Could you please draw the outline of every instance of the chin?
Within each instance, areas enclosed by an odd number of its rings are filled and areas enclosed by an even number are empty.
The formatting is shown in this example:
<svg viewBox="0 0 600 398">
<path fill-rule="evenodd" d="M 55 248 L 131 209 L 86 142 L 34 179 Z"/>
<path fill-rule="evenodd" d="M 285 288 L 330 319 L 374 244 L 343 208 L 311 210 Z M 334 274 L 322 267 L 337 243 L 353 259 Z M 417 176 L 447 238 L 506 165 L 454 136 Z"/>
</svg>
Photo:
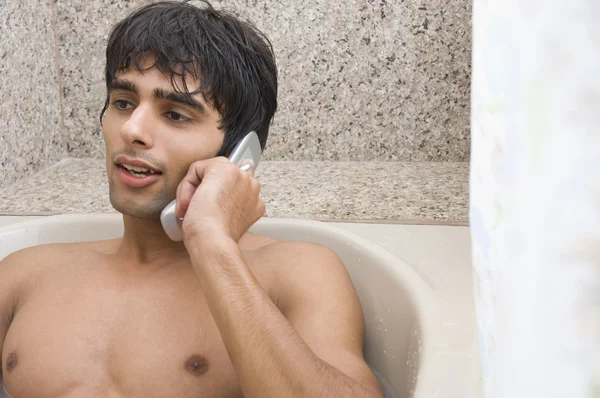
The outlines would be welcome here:
<svg viewBox="0 0 600 398">
<path fill-rule="evenodd" d="M 172 200 L 163 193 L 156 194 L 151 197 L 141 198 L 143 197 L 133 198 L 129 198 L 121 192 L 119 192 L 111 186 L 109 195 L 111 204 L 115 210 L 122 214 L 138 218 L 159 219 L 162 211 L 170 202 Z"/>
<path fill-rule="evenodd" d="M 137 218 L 152 219 L 159 219 L 162 209 L 158 209 L 145 207 L 131 204 L 123 205 L 117 202 L 111 201 L 112 204 L 116 211 L 124 215 L 125 215 Z"/>
</svg>

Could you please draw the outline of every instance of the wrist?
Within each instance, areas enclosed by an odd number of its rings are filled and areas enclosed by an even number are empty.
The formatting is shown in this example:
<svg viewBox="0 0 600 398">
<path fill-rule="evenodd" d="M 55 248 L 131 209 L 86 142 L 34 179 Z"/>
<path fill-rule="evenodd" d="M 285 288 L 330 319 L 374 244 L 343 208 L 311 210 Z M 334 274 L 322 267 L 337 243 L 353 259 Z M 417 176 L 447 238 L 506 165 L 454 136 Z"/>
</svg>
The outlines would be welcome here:
<svg viewBox="0 0 600 398">
<path fill-rule="evenodd" d="M 212 240 L 220 242 L 221 241 L 229 241 L 231 238 L 225 229 L 218 227 L 214 221 L 208 221 L 191 223 L 187 225 L 183 224 L 183 232 L 184 242 L 186 245 L 190 242 L 194 242 L 194 244 L 208 242 Z"/>
<path fill-rule="evenodd" d="M 214 262 L 215 257 L 221 257 L 224 255 L 230 255 L 239 251 L 239 247 L 236 241 L 225 233 L 218 230 L 202 229 L 204 230 L 194 230 L 186 232 L 184 239 L 184 243 L 192 261 L 195 264 L 201 264 L 205 262 Z"/>
</svg>

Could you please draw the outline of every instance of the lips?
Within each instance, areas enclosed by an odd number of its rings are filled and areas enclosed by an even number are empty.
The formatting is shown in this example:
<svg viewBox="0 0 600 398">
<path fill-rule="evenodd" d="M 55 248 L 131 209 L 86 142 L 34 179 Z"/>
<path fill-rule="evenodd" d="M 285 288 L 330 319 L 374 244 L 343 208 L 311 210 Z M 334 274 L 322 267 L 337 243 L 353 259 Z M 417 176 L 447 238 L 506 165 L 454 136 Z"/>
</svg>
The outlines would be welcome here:
<svg viewBox="0 0 600 398">
<path fill-rule="evenodd" d="M 145 162 L 138 159 L 132 159 L 122 155 L 115 158 L 115 163 L 119 170 L 119 178 L 122 183 L 130 187 L 137 188 L 145 187 L 153 183 L 159 179 L 162 174 L 160 170 Z"/>
<path fill-rule="evenodd" d="M 129 158 L 123 155 L 119 155 L 115 160 L 115 163 L 119 166 L 125 166 L 128 168 L 133 170 L 138 169 L 142 169 L 154 172 L 155 173 L 160 173 L 159 169 L 141 160 L 137 159 Z"/>
<path fill-rule="evenodd" d="M 156 171 L 146 168 L 133 166 L 126 164 L 122 164 L 121 167 L 127 170 L 130 174 L 135 176 L 142 177 L 145 175 L 149 175 L 157 173 Z"/>
<path fill-rule="evenodd" d="M 162 177 L 162 173 L 137 173 L 133 172 L 133 173 L 123 166 L 119 166 L 119 178 L 122 183 L 127 186 L 134 188 L 142 188 L 148 186 L 152 184 Z"/>
</svg>

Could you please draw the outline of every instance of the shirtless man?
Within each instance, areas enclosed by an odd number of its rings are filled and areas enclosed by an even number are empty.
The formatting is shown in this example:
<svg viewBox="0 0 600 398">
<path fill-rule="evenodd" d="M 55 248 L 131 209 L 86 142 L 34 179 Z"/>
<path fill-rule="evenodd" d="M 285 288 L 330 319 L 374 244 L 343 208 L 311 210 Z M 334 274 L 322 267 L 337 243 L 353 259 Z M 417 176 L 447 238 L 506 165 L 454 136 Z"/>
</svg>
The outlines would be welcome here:
<svg viewBox="0 0 600 398">
<path fill-rule="evenodd" d="M 259 198 L 260 185 L 252 170 L 243 171 L 225 158 L 236 142 L 252 129 L 259 134 L 263 148 L 277 102 L 277 71 L 270 44 L 256 29 L 207 5 L 202 10 L 182 2 L 147 5 L 118 24 L 108 39 L 106 74 L 108 96 L 102 119 L 111 204 L 123 215 L 124 233 L 121 239 L 83 243 L 43 245 L 16 252 L 0 262 L 0 342 L 4 388 L 13 398 L 104 397 L 382 397 L 381 387 L 363 359 L 363 320 L 358 298 L 343 264 L 330 249 L 305 242 L 285 242 L 246 232 L 264 214 L 265 206 Z M 177 198 L 177 215 L 183 218 L 184 242 L 171 242 L 160 225 L 159 214 L 173 198 Z"/>
</svg>

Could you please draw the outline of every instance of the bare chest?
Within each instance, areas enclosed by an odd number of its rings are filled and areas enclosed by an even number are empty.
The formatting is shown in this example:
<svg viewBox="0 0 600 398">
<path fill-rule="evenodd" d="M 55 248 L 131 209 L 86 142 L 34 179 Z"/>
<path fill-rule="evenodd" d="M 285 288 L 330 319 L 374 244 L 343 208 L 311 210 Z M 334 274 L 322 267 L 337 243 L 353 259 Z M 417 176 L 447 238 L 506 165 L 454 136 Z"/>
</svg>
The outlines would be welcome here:
<svg viewBox="0 0 600 398">
<path fill-rule="evenodd" d="M 236 376 L 219 332 L 193 272 L 169 273 L 162 275 L 147 275 L 135 280 L 124 280 L 100 273 L 66 270 L 47 274 L 32 286 L 31 292 L 19 308 L 9 329 L 2 351 L 2 359 L 5 388 L 15 398 L 44 397 L 137 397 L 242 396 Z"/>
</svg>

